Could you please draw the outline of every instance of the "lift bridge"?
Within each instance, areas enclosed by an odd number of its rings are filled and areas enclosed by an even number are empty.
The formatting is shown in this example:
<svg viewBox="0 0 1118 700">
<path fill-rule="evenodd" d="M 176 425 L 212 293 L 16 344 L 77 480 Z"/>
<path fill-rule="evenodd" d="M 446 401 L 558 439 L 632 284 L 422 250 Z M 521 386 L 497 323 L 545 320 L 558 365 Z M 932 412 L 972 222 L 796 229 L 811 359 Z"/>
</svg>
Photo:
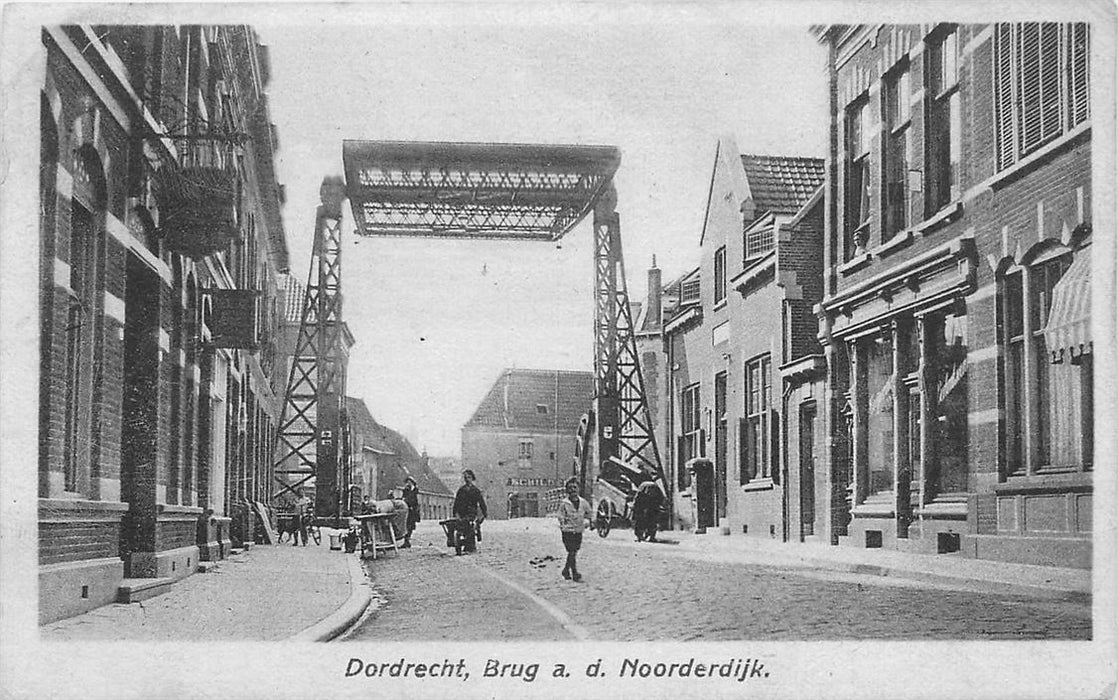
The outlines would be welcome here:
<svg viewBox="0 0 1118 700">
<path fill-rule="evenodd" d="M 579 426 L 574 472 L 579 475 L 582 493 L 616 500 L 629 496 L 643 480 L 652 479 L 668 490 L 651 422 L 635 341 L 625 276 L 614 177 L 621 157 L 616 147 L 596 146 L 368 141 L 343 142 L 344 179 L 329 176 L 322 183 L 308 282 L 276 440 L 274 471 L 282 495 L 315 478 L 317 514 L 324 517 L 343 515 L 348 473 L 345 445 L 345 328 L 342 322 L 341 223 L 344 199 L 350 200 L 357 235 L 368 237 L 405 237 L 557 242 L 592 211 L 594 236 L 595 295 L 594 396 Z"/>
</svg>

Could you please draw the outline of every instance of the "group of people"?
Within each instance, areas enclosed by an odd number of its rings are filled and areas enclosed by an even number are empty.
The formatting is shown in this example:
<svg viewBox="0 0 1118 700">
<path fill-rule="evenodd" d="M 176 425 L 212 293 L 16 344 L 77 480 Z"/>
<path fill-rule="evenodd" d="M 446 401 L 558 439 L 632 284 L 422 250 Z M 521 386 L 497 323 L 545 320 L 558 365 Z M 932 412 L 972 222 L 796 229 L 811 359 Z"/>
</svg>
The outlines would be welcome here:
<svg viewBox="0 0 1118 700">
<path fill-rule="evenodd" d="M 594 529 L 594 516 L 590 501 L 581 496 L 578 478 L 572 477 L 565 484 L 566 497 L 560 502 L 557 515 L 563 544 L 567 554 L 562 577 L 577 582 L 583 580 L 577 566 L 577 553 L 581 548 L 584 530 L 588 527 Z M 487 518 L 487 506 L 482 492 L 476 485 L 476 475 L 470 468 L 462 471 L 463 483 L 457 490 L 452 507 L 452 515 L 461 538 L 456 544 L 456 554 L 475 553 L 480 535 L 480 524 Z M 646 480 L 638 487 L 633 500 L 633 524 L 637 540 L 654 540 L 663 499 L 663 491 L 653 480 Z M 411 536 L 421 519 L 418 486 L 414 478 L 408 476 L 402 490 L 402 499 L 407 508 L 406 527 L 401 547 L 411 547 Z M 300 536 L 305 547 L 307 540 L 307 521 L 313 517 L 312 503 L 301 490 L 297 488 L 293 526 L 293 544 L 298 545 Z M 374 509 L 370 500 L 366 495 L 361 508 L 363 514 L 371 513 Z"/>
</svg>

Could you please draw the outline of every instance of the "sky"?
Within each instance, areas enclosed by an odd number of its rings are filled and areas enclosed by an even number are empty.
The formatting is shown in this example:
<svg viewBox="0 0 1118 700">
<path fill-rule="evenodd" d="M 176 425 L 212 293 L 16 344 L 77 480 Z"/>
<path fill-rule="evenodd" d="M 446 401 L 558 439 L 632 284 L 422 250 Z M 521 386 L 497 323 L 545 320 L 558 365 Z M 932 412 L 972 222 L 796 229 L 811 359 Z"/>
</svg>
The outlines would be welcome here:
<svg viewBox="0 0 1118 700">
<path fill-rule="evenodd" d="M 742 152 L 823 157 L 826 116 L 825 52 L 803 25 L 760 25 L 739 10 L 649 5 L 639 15 L 602 4 L 575 13 L 526 8 L 515 15 L 430 7 L 420 13 L 403 4 L 395 11 L 341 24 L 329 16 L 254 23 L 262 43 L 269 47 L 272 75 L 268 90 L 272 119 L 278 130 L 277 176 L 287 191 L 284 218 L 293 275 L 306 282 L 319 186 L 324 175 L 342 175 L 341 146 L 344 139 L 604 144 L 619 146 L 623 157 L 615 179 L 630 299 L 643 299 L 653 255 L 666 281 L 694 267 L 717 138 L 732 134 Z M 459 454 L 461 428 L 505 367 L 593 370 L 593 249 L 588 219 L 558 243 L 453 241 L 358 237 L 347 210 L 342 261 L 343 316 L 356 339 L 349 366 L 348 395 L 363 398 L 376 420 L 406 434 L 418 448 L 438 456 Z"/>
</svg>

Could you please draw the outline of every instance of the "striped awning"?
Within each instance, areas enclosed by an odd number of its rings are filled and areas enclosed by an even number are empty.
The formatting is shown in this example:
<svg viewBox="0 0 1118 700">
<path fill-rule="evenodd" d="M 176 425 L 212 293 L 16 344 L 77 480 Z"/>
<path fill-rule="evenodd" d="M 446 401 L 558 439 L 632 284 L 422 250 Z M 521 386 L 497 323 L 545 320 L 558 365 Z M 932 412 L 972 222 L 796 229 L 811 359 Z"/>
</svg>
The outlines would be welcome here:
<svg viewBox="0 0 1118 700">
<path fill-rule="evenodd" d="M 1066 353 L 1073 361 L 1082 354 L 1092 352 L 1092 340 L 1090 324 L 1091 310 L 1091 258 L 1089 248 L 1079 250 L 1070 266 L 1054 287 L 1048 321 L 1045 332 L 1047 346 L 1052 355 L 1052 363 L 1062 362 Z"/>
</svg>

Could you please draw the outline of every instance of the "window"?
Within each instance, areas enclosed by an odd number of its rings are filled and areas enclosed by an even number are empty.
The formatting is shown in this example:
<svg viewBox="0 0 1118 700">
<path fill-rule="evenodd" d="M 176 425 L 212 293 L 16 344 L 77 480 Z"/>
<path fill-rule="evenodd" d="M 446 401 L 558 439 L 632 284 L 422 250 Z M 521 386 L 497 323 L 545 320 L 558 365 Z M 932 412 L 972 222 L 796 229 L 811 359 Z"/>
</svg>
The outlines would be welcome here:
<svg viewBox="0 0 1118 700">
<path fill-rule="evenodd" d="M 749 261 L 766 253 L 774 248 L 774 243 L 773 226 L 769 223 L 756 228 L 752 227 L 745 233 L 745 262 Z"/>
<path fill-rule="evenodd" d="M 998 169 L 1006 168 L 1054 138 L 1087 120 L 1090 116 L 1089 95 L 1089 28 L 1087 24 L 1026 23 L 996 25 L 994 42 L 995 80 L 994 91 L 997 125 Z"/>
<path fill-rule="evenodd" d="M 849 259 L 865 249 L 867 242 L 870 208 L 869 200 L 870 175 L 869 152 L 870 133 L 868 99 L 862 98 L 848 107 L 845 117 L 845 151 L 846 155 L 845 192 L 846 213 L 845 217 L 846 237 L 845 258 Z"/>
<path fill-rule="evenodd" d="M 930 217 L 958 196 L 961 152 L 960 95 L 958 89 L 958 56 L 957 33 L 953 29 L 938 33 L 929 43 L 926 62 L 925 165 L 925 216 Z"/>
<path fill-rule="evenodd" d="M 536 413 L 540 415 L 544 415 L 548 414 L 548 406 L 545 404 L 536 404 Z"/>
<path fill-rule="evenodd" d="M 697 275 L 686 280 L 682 281 L 680 295 L 681 295 L 680 304 L 685 305 L 700 302 L 700 289 L 701 279 Z"/>
<path fill-rule="evenodd" d="M 678 442 L 679 457 L 677 466 L 678 476 L 677 480 L 680 488 L 687 488 L 689 484 L 689 476 L 687 472 L 687 461 L 702 455 L 702 438 L 700 414 L 700 386 L 696 383 L 683 389 L 680 396 L 680 434 Z"/>
<path fill-rule="evenodd" d="M 1000 340 L 1004 349 L 1002 364 L 1004 387 L 1002 398 L 1005 417 L 1004 448 L 1008 476 L 1090 469 L 1092 459 L 1091 445 L 1093 421 L 1092 390 L 1093 368 L 1090 355 L 1084 355 L 1074 361 L 1054 361 L 1045 334 L 1052 306 L 1053 290 L 1071 264 L 1072 257 L 1064 251 L 1024 267 L 1012 270 L 1003 275 L 1000 286 Z"/>
<path fill-rule="evenodd" d="M 771 410 L 772 397 L 770 356 L 766 355 L 746 363 L 745 370 L 746 385 L 745 414 L 742 434 L 741 475 L 741 483 L 746 483 L 755 478 L 771 478 L 772 455 Z"/>
<path fill-rule="evenodd" d="M 714 303 L 717 304 L 724 300 L 726 296 L 726 249 L 723 245 L 715 251 L 714 260 Z"/>
<path fill-rule="evenodd" d="M 883 243 L 908 225 L 907 186 L 909 155 L 909 126 L 911 122 L 910 91 L 910 74 L 906 64 L 887 79 L 885 87 L 885 108 L 887 131 L 885 135 L 884 150 L 883 224 L 882 237 Z"/>
<path fill-rule="evenodd" d="M 519 440 L 518 459 L 522 461 L 530 461 L 533 456 L 533 441 L 530 439 L 523 438 Z"/>
</svg>

